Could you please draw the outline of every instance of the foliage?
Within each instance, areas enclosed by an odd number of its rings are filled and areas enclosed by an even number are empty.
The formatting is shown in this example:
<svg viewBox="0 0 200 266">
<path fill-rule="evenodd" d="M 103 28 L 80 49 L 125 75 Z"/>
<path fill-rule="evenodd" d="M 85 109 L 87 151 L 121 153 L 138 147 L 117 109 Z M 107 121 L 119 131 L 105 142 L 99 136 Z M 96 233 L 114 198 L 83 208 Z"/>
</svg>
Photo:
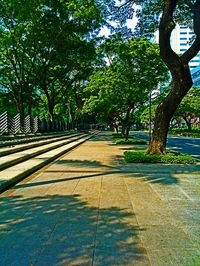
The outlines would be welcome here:
<svg viewBox="0 0 200 266">
<path fill-rule="evenodd" d="M 144 150 L 140 151 L 136 151 L 130 152 L 128 151 L 124 152 L 124 158 L 125 162 L 130 163 L 157 163 L 176 164 L 192 164 L 196 163 L 196 161 L 192 156 L 188 155 L 177 155 L 173 153 L 168 153 L 165 155 L 154 155 L 146 154 L 146 151 L 142 151 Z"/>
<path fill-rule="evenodd" d="M 188 93 L 183 99 L 176 111 L 175 113 L 175 117 L 180 117 L 184 119 L 188 128 L 189 132 L 192 128 L 192 119 L 195 119 L 200 116 L 200 89 L 198 88 L 194 88 L 196 89 L 191 89 Z M 196 123 L 198 121 L 195 121 L 195 122 Z"/>
<path fill-rule="evenodd" d="M 138 19 L 139 17 L 138 23 L 136 27 L 136 31 L 139 36 L 147 37 L 153 37 L 157 29 L 158 31 L 159 23 L 159 19 L 158 19 L 163 11 L 163 7 L 164 1 L 156 0 L 147 1 L 146 0 L 142 0 L 138 3 L 143 7 L 139 9 L 137 13 Z M 183 24 L 183 22 L 185 26 L 192 27 L 192 14 L 188 3 L 192 3 L 195 1 L 187 1 L 181 0 L 180 2 L 179 0 L 176 9 L 174 13 L 174 22 L 179 24 Z M 132 3 L 137 1 L 132 0 Z"/>
<path fill-rule="evenodd" d="M 96 56 L 95 51 L 95 40 L 89 40 L 91 35 L 98 29 L 103 21 L 101 11 L 97 5 L 95 0 L 73 0 L 69 2 L 58 0 L 25 1 L 19 0 L 13 1 L 8 4 L 6 0 L 2 0 L 0 4 L 0 19 L 1 23 L 0 30 L 0 75 L 1 73 L 0 83 L 3 87 L 12 92 L 13 97 L 19 112 L 24 116 L 23 112 L 27 105 L 31 110 L 32 96 L 36 90 L 38 95 L 46 97 L 45 105 L 47 103 L 50 117 L 52 118 L 54 109 L 73 86 L 73 82 L 85 80 L 91 72 L 91 65 Z"/>
<path fill-rule="evenodd" d="M 127 139 L 129 140 L 123 139 L 119 139 L 115 140 L 115 143 L 118 144 L 142 144 L 140 145 L 144 144 L 146 144 L 148 143 L 144 140 L 140 139 Z"/>
<path fill-rule="evenodd" d="M 192 126 L 192 121 L 196 119 L 196 118 L 200 116 L 200 89 L 198 88 L 192 88 L 188 93 L 183 99 L 179 105 L 171 121 L 171 126 L 174 126 L 182 122 L 181 121 L 181 120 L 185 120 L 188 130 L 191 130 Z M 165 93 L 153 101 L 153 103 L 151 107 L 151 120 L 152 124 L 154 124 L 155 116 L 156 109 L 159 103 L 162 99 L 164 97 L 168 94 L 166 93 Z M 140 117 L 142 123 L 149 123 L 149 106 L 147 106 L 142 113 Z"/>
<path fill-rule="evenodd" d="M 140 117 L 142 123 L 149 123 L 150 112 L 150 108 L 149 106 L 145 108 Z M 155 113 L 157 106 L 158 105 L 152 105 L 151 108 L 151 122 L 153 125 L 155 118 Z"/>
<path fill-rule="evenodd" d="M 129 41 L 123 42 L 120 36 L 114 36 L 113 38 L 105 41 L 100 47 L 104 57 L 107 58 L 109 65 L 105 66 L 101 69 L 99 69 L 90 77 L 90 82 L 86 88 L 88 96 L 85 102 L 84 109 L 85 112 L 97 112 L 104 121 L 115 126 L 121 122 L 122 128 L 126 128 L 128 132 L 133 121 L 133 116 L 135 109 L 145 103 L 148 99 L 148 92 L 150 89 L 145 79 L 143 79 L 144 75 L 148 76 L 152 81 L 152 86 L 156 86 L 160 80 L 167 79 L 168 75 L 166 71 L 166 68 L 159 57 L 159 53 L 158 46 L 149 42 L 145 39 L 130 39 Z M 124 130 L 122 130 L 122 134 L 124 134 Z"/>
<path fill-rule="evenodd" d="M 0 116 L 3 112 L 7 111 L 11 116 L 13 116 L 17 114 L 17 111 L 15 105 L 13 105 L 13 101 L 11 93 L 3 91 L 0 91 Z"/>
<path fill-rule="evenodd" d="M 190 130 L 187 129 L 189 128 L 177 128 L 169 129 L 169 134 L 184 136 L 193 137 L 200 138 L 200 128 L 194 127 Z"/>
</svg>

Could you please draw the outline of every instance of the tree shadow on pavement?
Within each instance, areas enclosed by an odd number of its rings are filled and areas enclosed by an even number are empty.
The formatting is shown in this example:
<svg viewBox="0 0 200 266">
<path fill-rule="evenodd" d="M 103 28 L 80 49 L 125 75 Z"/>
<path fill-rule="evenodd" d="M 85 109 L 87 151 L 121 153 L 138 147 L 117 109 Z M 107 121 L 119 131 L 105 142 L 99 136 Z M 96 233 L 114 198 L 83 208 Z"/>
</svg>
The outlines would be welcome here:
<svg viewBox="0 0 200 266">
<path fill-rule="evenodd" d="M 100 209 L 89 206 L 87 202 L 81 200 L 79 195 L 68 196 L 54 195 L 46 195 L 42 197 L 33 197 L 25 198 L 15 195 L 12 197 L 0 197 L 0 265 L 68 265 L 108 265 L 121 265 L 125 264 L 138 265 L 149 265 L 145 251 L 142 247 L 138 235 L 139 228 L 129 221 L 135 218 L 135 214 L 128 212 L 124 209 L 114 208 L 115 207 Z"/>
<path fill-rule="evenodd" d="M 120 170 L 125 173 L 129 173 L 128 177 L 132 176 L 133 178 L 137 178 L 143 180 L 144 182 L 155 183 L 159 183 L 163 185 L 169 185 L 178 184 L 180 181 L 178 177 L 179 176 L 190 174 L 200 174 L 200 165 L 184 165 L 178 164 L 174 165 L 162 164 L 141 164 L 132 163 L 125 164 L 125 163 L 120 166 Z M 132 175 L 129 174 L 132 172 Z"/>
<path fill-rule="evenodd" d="M 89 141 L 112 141 L 113 139 L 112 135 L 110 134 L 98 134 L 100 135 L 96 135 L 92 137 Z"/>
<path fill-rule="evenodd" d="M 57 161 L 56 160 L 55 164 L 62 164 L 68 166 L 68 165 L 74 167 L 81 167 L 79 166 L 88 167 L 100 167 L 113 168 L 113 167 L 108 165 L 104 165 L 99 161 L 81 160 L 71 160 L 65 159 L 61 159 Z"/>
<path fill-rule="evenodd" d="M 128 164 L 124 163 L 122 156 L 113 156 L 112 160 L 115 165 L 103 165 L 100 161 L 78 160 L 62 160 L 54 162 L 54 164 L 68 164 L 73 168 L 67 167 L 64 169 L 54 169 L 49 168 L 44 171 L 47 173 L 59 173 L 64 174 L 57 179 L 48 180 L 44 180 L 39 182 L 34 182 L 16 185 L 15 188 L 18 189 L 26 187 L 31 187 L 64 182 L 81 179 L 99 177 L 103 176 L 105 177 L 111 175 L 118 175 L 131 178 L 130 177 L 141 180 L 144 182 L 154 183 L 158 183 L 164 185 L 171 185 L 179 183 L 179 178 L 176 176 L 183 174 L 200 174 L 200 165 L 177 165 L 155 164 L 142 164 L 130 163 Z M 76 176 L 71 176 L 71 172 L 77 174 Z M 118 164 L 115 163 L 118 162 Z"/>
</svg>

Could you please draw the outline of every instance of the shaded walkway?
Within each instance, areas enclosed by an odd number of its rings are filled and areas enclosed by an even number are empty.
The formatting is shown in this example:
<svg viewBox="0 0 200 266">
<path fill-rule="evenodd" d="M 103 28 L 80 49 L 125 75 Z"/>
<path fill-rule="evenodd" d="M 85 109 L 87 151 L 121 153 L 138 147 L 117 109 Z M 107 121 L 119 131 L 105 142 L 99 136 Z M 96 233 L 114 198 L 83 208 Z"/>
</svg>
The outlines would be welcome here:
<svg viewBox="0 0 200 266">
<path fill-rule="evenodd" d="M 88 206 L 86 202 L 79 200 L 80 195 L 66 196 L 55 195 L 47 196 L 23 199 L 20 195 L 10 198 L 0 198 L 1 212 L 0 265 L 37 265 L 91 265 L 95 255 L 98 259 L 95 264 L 102 265 L 113 265 L 117 258 L 121 263 L 131 261 L 143 261 L 144 251 L 141 247 L 138 237 L 138 232 L 139 228 L 135 226 L 130 226 L 126 219 L 134 219 L 134 214 L 118 208 L 102 208 L 100 214 L 97 207 Z"/>
<path fill-rule="evenodd" d="M 12 189 L 0 195 L 0 265 L 53 265 L 162 265 L 198 265 L 200 257 L 199 217 L 200 195 L 200 166 L 179 166 L 132 164 L 124 164 L 122 160 L 123 151 L 131 147 L 110 145 L 109 137 L 99 136 L 81 146 L 64 156 L 36 174 L 18 184 Z"/>
</svg>

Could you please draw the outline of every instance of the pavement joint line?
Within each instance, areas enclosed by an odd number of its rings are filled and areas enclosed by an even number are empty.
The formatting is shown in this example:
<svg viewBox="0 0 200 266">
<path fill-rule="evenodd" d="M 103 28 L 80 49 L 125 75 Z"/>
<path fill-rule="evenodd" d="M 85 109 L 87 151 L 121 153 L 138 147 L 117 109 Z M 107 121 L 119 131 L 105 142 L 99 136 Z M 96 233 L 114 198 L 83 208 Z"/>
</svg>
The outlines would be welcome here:
<svg viewBox="0 0 200 266">
<path fill-rule="evenodd" d="M 165 178 L 158 178 L 156 179 L 151 180 L 147 180 L 144 182 L 149 183 L 155 183 L 155 182 L 163 180 Z"/>
<path fill-rule="evenodd" d="M 77 182 L 72 192 L 72 196 L 74 194 L 76 189 L 79 184 L 81 179 L 79 178 L 77 181 Z"/>
<path fill-rule="evenodd" d="M 152 183 L 149 183 L 149 185 L 153 192 L 154 192 L 162 201 L 161 196 L 152 186 Z"/>
<path fill-rule="evenodd" d="M 180 186 L 178 186 L 180 190 L 186 197 L 188 199 L 193 202 L 196 201 L 190 197 Z"/>
</svg>

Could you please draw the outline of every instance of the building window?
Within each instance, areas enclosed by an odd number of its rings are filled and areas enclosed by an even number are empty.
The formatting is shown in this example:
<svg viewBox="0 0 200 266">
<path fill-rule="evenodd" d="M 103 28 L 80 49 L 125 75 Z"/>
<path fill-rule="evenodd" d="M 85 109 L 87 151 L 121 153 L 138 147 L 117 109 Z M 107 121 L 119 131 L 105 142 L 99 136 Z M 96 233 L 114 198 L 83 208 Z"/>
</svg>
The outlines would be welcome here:
<svg viewBox="0 0 200 266">
<path fill-rule="evenodd" d="M 188 33 L 186 32 L 180 32 L 181 35 L 186 34 Z"/>
<path fill-rule="evenodd" d="M 186 51 L 186 49 L 180 49 L 181 53 L 182 52 Z"/>
<path fill-rule="evenodd" d="M 188 28 L 184 26 L 180 26 L 180 29 L 186 29 Z"/>
<path fill-rule="evenodd" d="M 186 46 L 188 44 L 184 43 L 180 43 L 180 46 Z"/>
<path fill-rule="evenodd" d="M 180 38 L 180 40 L 187 40 L 187 38 Z"/>
</svg>

